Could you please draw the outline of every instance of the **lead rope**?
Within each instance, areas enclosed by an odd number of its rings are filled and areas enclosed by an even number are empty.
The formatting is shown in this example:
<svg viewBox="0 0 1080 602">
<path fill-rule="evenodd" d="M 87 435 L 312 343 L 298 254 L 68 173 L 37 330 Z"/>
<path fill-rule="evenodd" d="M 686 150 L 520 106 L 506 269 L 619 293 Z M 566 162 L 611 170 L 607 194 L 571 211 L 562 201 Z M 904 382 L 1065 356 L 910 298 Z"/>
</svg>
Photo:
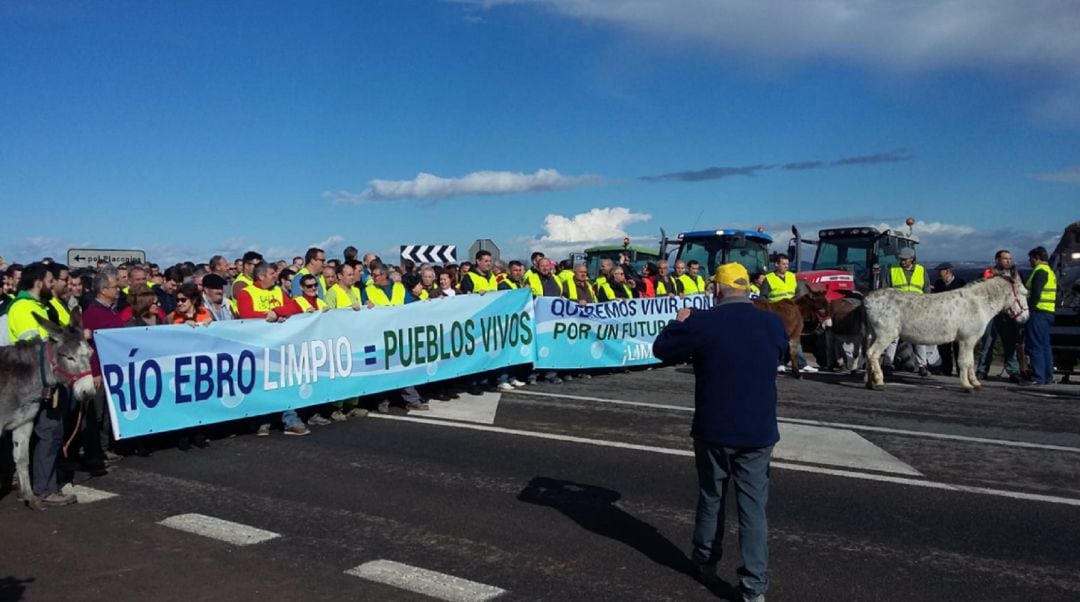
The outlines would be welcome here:
<svg viewBox="0 0 1080 602">
<path fill-rule="evenodd" d="M 83 403 L 78 401 L 78 408 L 77 419 L 71 435 L 65 442 L 61 449 L 64 458 L 69 459 L 69 447 L 79 433 L 82 425 L 83 413 Z M 52 358 L 47 358 L 47 351 L 48 343 L 40 346 L 40 355 L 39 370 L 43 388 L 48 386 L 45 375 L 45 364 L 47 360 L 53 366 Z M 54 404 L 56 399 L 56 391 L 54 390 L 53 394 Z M 74 386 L 73 381 L 70 385 Z M 72 390 L 69 394 L 73 394 Z"/>
</svg>

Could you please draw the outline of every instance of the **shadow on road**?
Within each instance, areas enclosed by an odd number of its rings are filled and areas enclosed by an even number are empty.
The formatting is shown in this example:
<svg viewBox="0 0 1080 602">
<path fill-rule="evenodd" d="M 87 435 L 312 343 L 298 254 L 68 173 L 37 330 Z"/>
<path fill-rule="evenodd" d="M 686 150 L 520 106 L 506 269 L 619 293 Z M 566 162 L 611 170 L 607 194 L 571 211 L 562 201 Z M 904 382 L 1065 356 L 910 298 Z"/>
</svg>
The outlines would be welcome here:
<svg viewBox="0 0 1080 602">
<path fill-rule="evenodd" d="M 656 563 L 693 578 L 695 574 L 694 567 L 687 555 L 649 524 L 629 514 L 614 504 L 622 497 L 619 492 L 602 487 L 546 477 L 535 477 L 517 496 L 519 500 L 533 504 L 554 508 L 588 531 L 620 542 L 640 552 Z M 738 589 L 721 580 L 716 587 L 710 588 L 712 593 L 726 600 L 740 599 Z"/>
<path fill-rule="evenodd" d="M 35 578 L 19 579 L 13 576 L 0 577 L 0 601 L 7 602 L 13 602 L 23 600 L 27 584 L 34 582 Z"/>
</svg>

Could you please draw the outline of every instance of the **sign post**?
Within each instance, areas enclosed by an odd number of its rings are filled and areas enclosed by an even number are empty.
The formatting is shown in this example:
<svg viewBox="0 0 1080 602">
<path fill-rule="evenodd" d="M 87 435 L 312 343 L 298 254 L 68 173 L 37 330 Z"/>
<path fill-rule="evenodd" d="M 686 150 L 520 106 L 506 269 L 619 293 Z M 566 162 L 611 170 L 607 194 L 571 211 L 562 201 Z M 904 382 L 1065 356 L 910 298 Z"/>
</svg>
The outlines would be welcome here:
<svg viewBox="0 0 1080 602">
<path fill-rule="evenodd" d="M 114 266 L 129 263 L 145 263 L 146 259 L 144 250 L 118 249 L 69 249 L 67 253 L 67 264 L 70 269 L 83 268 L 96 268 L 99 261 L 105 261 Z"/>
</svg>

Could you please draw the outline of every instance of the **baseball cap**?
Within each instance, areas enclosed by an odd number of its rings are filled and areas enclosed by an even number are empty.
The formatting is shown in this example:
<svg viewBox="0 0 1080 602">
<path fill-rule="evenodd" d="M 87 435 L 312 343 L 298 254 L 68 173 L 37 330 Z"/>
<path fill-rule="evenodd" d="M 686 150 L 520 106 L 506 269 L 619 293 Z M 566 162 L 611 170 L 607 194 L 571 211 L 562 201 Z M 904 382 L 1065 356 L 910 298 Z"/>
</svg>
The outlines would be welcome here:
<svg viewBox="0 0 1080 602">
<path fill-rule="evenodd" d="M 940 264 L 935 268 L 935 271 L 948 270 L 952 270 L 954 266 L 950 263 L 948 262 L 944 262 Z"/>
<path fill-rule="evenodd" d="M 745 267 L 738 263 L 733 262 L 717 266 L 714 276 L 714 281 L 719 284 L 735 289 L 748 290 L 750 282 L 748 273 Z"/>
</svg>

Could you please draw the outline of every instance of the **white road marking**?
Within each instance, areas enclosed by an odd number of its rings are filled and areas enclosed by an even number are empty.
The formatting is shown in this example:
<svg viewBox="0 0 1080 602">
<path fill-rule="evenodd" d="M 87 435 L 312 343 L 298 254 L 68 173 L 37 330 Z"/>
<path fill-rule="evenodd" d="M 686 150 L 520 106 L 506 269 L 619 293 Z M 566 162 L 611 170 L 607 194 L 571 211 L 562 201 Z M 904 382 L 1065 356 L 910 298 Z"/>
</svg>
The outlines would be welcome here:
<svg viewBox="0 0 1080 602">
<path fill-rule="evenodd" d="M 164 526 L 241 546 L 257 544 L 280 537 L 280 534 L 209 516 L 195 513 L 190 513 L 169 517 L 157 523 Z"/>
<path fill-rule="evenodd" d="M 1031 501 L 1037 501 L 1075 506 L 1080 506 L 1080 499 L 954 484 L 909 478 L 859 472 L 778 462 L 771 462 L 772 467 L 795 471 L 891 483 L 943 490 L 972 493 Z M 505 434 L 615 448 L 634 450 L 676 456 L 693 457 L 693 451 L 685 450 L 555 434 L 439 420 L 378 414 L 371 414 L 375 418 Z"/>
<path fill-rule="evenodd" d="M 797 424 L 779 423 L 779 427 L 781 438 L 774 449 L 773 458 L 813 464 L 821 464 L 846 468 L 884 472 L 913 476 L 923 476 L 918 470 L 850 430 Z"/>
<path fill-rule="evenodd" d="M 62 488 L 62 492 L 66 494 L 76 494 L 78 504 L 84 504 L 91 503 L 117 497 L 117 494 L 80 485 L 75 485 L 69 483 Z"/>
<path fill-rule="evenodd" d="M 802 424 L 835 428 L 849 429 L 859 431 L 876 432 L 987 444 L 1002 446 L 1074 453 L 1080 453 L 1080 448 L 1066 446 L 967 436 L 866 425 L 780 417 L 778 421 L 782 423 Z M 695 408 L 683 406 L 592 397 L 517 390 L 513 394 L 559 398 L 584 401 L 592 401 L 620 405 L 646 407 L 686 412 L 693 412 Z"/>
<path fill-rule="evenodd" d="M 494 424 L 499 402 L 501 397 L 499 393 L 485 392 L 479 396 L 465 394 L 458 400 L 450 402 L 429 401 L 430 410 L 423 412 L 424 417 L 428 417 L 471 422 L 482 424 Z"/>
<path fill-rule="evenodd" d="M 482 602 L 494 599 L 507 592 L 503 589 L 438 572 L 388 560 L 374 560 L 345 571 L 347 574 L 449 602 Z"/>
</svg>

